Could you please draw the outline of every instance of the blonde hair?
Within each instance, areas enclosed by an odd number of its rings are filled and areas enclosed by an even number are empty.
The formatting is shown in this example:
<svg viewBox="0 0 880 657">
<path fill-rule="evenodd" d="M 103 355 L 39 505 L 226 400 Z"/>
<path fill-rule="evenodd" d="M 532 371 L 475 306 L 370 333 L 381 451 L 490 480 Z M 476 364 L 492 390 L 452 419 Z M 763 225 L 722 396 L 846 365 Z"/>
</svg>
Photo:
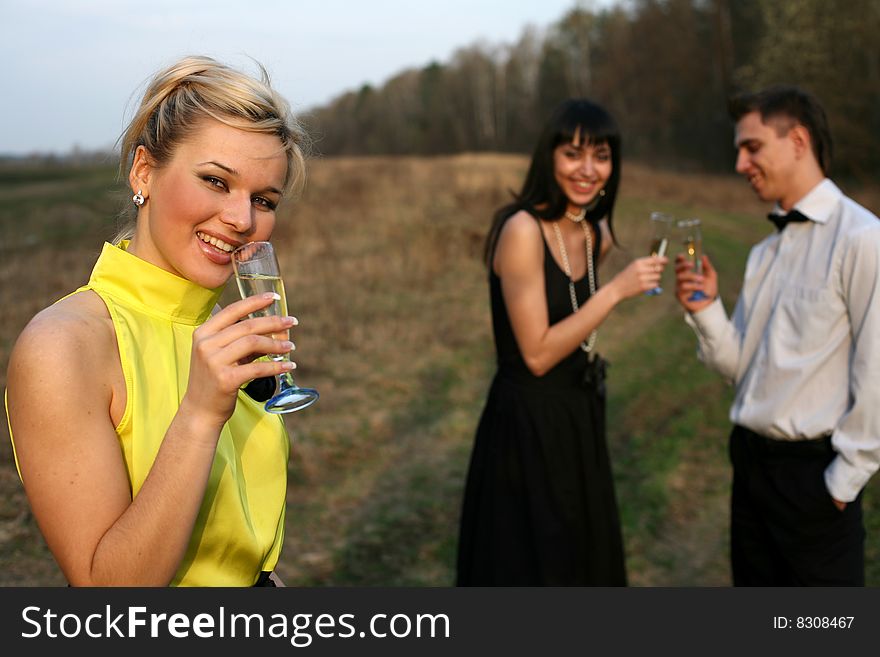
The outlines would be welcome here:
<svg viewBox="0 0 880 657">
<path fill-rule="evenodd" d="M 155 166 L 160 167 L 172 158 L 177 146 L 198 130 L 202 121 L 207 117 L 241 130 L 278 136 L 286 154 L 288 166 L 284 193 L 299 193 L 305 181 L 305 159 L 308 141 L 305 131 L 291 112 L 288 102 L 271 87 L 269 76 L 265 68 L 257 61 L 261 78 L 255 78 L 205 56 L 188 56 L 157 72 L 144 92 L 137 110 L 121 137 L 120 178 L 126 179 L 137 148 L 144 146 Z M 129 238 L 134 234 L 135 217 L 130 217 L 113 242 Z"/>
</svg>

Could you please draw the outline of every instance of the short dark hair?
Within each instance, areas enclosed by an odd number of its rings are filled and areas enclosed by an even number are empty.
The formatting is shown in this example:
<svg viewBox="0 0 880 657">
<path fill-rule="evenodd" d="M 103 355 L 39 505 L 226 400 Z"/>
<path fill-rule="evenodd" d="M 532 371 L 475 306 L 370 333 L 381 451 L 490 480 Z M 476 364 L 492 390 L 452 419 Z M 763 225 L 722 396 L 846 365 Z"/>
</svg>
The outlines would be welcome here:
<svg viewBox="0 0 880 657">
<path fill-rule="evenodd" d="M 809 133 L 813 152 L 819 165 L 826 176 L 830 173 L 832 154 L 832 140 L 826 114 L 822 106 L 814 96 L 799 87 L 790 85 L 775 85 L 754 93 L 744 93 L 734 96 L 729 100 L 728 107 L 729 114 L 734 121 L 738 121 L 745 115 L 754 111 L 758 111 L 764 124 L 772 119 L 787 118 L 805 127 Z"/>
</svg>

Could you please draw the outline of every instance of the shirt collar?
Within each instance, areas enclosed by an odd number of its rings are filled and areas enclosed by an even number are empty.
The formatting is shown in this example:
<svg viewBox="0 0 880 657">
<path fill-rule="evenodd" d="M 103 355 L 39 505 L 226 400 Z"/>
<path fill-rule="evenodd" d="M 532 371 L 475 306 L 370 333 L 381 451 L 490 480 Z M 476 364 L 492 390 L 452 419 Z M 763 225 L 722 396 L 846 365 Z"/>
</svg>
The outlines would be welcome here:
<svg viewBox="0 0 880 657">
<path fill-rule="evenodd" d="M 136 307 L 149 314 L 164 317 L 179 323 L 197 325 L 207 320 L 222 293 L 225 286 L 212 290 L 203 288 L 188 280 L 179 277 L 139 258 L 127 251 L 129 241 L 122 241 L 119 245 L 105 244 L 91 275 L 89 283 L 94 289 L 100 290 L 129 306 Z"/>
<path fill-rule="evenodd" d="M 792 207 L 815 222 L 824 224 L 828 221 L 843 195 L 842 191 L 828 178 L 824 178 Z M 777 202 L 772 210 L 773 214 L 785 215 L 786 213 Z"/>
</svg>

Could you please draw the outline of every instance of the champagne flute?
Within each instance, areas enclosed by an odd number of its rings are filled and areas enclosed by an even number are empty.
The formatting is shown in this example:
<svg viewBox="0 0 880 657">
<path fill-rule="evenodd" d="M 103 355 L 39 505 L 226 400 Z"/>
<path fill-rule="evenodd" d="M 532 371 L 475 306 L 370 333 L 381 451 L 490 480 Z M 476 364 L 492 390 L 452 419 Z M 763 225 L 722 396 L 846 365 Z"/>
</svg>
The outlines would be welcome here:
<svg viewBox="0 0 880 657">
<path fill-rule="evenodd" d="M 247 243 L 237 248 L 232 255 L 233 267 L 240 294 L 243 298 L 272 291 L 279 298 L 267 307 L 251 314 L 252 317 L 275 315 L 284 316 L 288 315 L 285 290 L 278 263 L 272 244 L 265 241 Z M 265 403 L 265 410 L 272 413 L 287 413 L 307 408 L 319 398 L 317 390 L 299 387 L 295 383 L 291 372 L 287 371 L 276 375 L 277 393 Z M 277 361 L 289 360 L 289 354 L 268 354 L 265 358 Z M 272 337 L 282 340 L 288 340 L 287 332 Z"/>
<path fill-rule="evenodd" d="M 661 212 L 651 212 L 650 219 L 651 229 L 652 233 L 650 251 L 650 256 L 664 257 L 668 244 L 669 234 L 670 227 L 673 219 L 671 215 Z M 652 296 L 662 294 L 662 286 L 658 286 L 645 292 L 645 294 Z"/>
<path fill-rule="evenodd" d="M 698 275 L 702 274 L 702 252 L 701 221 L 695 217 L 678 222 L 678 226 L 681 236 L 687 258 L 692 262 L 693 270 Z M 688 299 L 690 301 L 697 301 L 704 300 L 708 298 L 702 290 L 695 290 Z"/>
</svg>

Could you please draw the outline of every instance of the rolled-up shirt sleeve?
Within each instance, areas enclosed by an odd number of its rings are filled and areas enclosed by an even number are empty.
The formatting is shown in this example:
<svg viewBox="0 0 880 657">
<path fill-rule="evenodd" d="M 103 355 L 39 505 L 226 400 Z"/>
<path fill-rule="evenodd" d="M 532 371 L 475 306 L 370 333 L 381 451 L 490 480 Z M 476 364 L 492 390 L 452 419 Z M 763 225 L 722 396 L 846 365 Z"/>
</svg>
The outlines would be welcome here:
<svg viewBox="0 0 880 657">
<path fill-rule="evenodd" d="M 709 305 L 697 313 L 685 315 L 685 321 L 694 331 L 698 340 L 698 358 L 709 368 L 719 373 L 730 382 L 735 382 L 741 351 L 741 333 L 737 328 L 735 320 L 740 309 L 738 304 L 734 314 L 734 320 L 729 319 L 719 296 Z"/>
<path fill-rule="evenodd" d="M 850 406 L 833 431 L 832 442 L 837 455 L 825 471 L 826 486 L 833 498 L 846 502 L 853 501 L 880 465 L 880 356 L 880 261 L 880 223 L 874 227 L 859 231 L 850 236 L 850 242 L 841 262 L 840 285 L 847 305 L 852 333 L 852 351 L 849 384 Z"/>
</svg>

